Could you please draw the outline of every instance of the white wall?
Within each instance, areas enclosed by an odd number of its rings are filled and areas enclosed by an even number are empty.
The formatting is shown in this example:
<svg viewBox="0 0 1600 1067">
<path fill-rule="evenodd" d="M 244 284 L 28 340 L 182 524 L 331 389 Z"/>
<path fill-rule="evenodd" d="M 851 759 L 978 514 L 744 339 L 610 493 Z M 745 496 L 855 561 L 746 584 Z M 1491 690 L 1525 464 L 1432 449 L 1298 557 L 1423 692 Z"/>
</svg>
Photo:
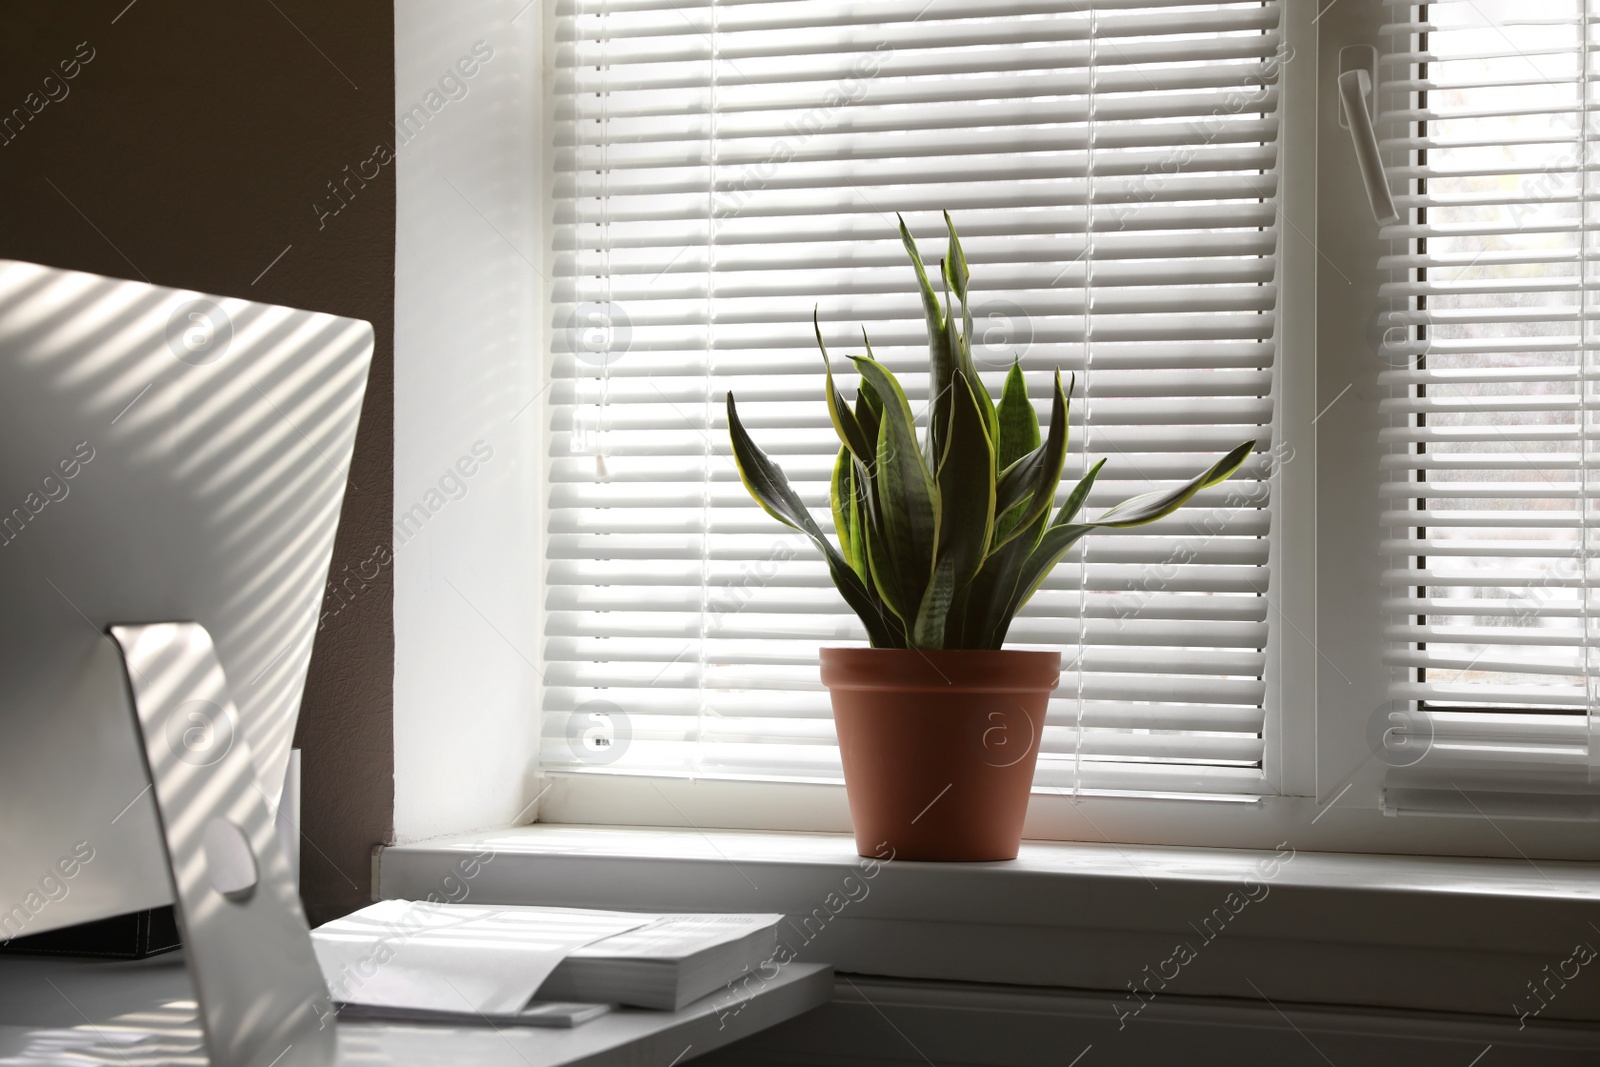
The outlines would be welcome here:
<svg viewBox="0 0 1600 1067">
<path fill-rule="evenodd" d="M 543 248 L 538 219 L 541 129 L 538 52 L 543 4 L 526 0 L 395 0 L 397 234 L 395 322 L 395 836 L 400 842 L 509 823 L 529 804 L 536 756 L 538 689 L 537 661 L 539 456 L 541 336 Z"/>
</svg>

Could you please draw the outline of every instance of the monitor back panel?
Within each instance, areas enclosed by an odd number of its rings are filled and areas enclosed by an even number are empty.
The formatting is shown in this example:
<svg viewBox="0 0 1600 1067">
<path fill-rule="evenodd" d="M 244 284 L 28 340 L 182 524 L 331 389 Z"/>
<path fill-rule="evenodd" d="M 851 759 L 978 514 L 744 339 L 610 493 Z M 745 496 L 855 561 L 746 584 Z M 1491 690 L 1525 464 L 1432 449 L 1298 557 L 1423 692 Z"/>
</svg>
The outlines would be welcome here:
<svg viewBox="0 0 1600 1067">
<path fill-rule="evenodd" d="M 373 345 L 371 325 L 358 320 L 0 260 L 0 940 L 170 902 L 171 894 L 118 650 L 105 633 L 110 624 L 197 620 L 212 634 L 239 712 L 237 725 L 198 716 L 168 741 L 190 759 L 206 760 L 240 736 L 249 742 L 269 805 L 277 805 L 315 637 Z"/>
</svg>

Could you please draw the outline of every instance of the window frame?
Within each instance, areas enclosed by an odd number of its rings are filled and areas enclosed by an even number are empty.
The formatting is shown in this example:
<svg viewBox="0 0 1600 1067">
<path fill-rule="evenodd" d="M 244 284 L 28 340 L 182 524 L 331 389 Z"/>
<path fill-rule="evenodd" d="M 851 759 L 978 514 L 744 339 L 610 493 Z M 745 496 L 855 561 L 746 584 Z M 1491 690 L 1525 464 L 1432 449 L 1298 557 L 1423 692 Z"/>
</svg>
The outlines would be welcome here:
<svg viewBox="0 0 1600 1067">
<path fill-rule="evenodd" d="M 1600 859 L 1600 846 L 1579 841 L 1562 818 L 1520 818 L 1510 836 L 1497 818 L 1394 817 L 1383 810 L 1382 770 L 1365 740 L 1368 698 L 1340 674 L 1339 663 L 1371 662 L 1382 590 L 1374 577 L 1364 593 L 1331 569 L 1355 519 L 1372 510 L 1349 472 L 1378 470 L 1376 434 L 1352 434 L 1353 411 L 1377 420 L 1376 392 L 1363 408 L 1358 370 L 1375 371 L 1364 358 L 1366 309 L 1332 287 L 1362 290 L 1359 263 L 1367 263 L 1375 293 L 1376 231 L 1355 170 L 1348 133 L 1338 126 L 1336 82 L 1340 49 L 1350 43 L 1378 44 L 1384 8 L 1377 4 L 1335 5 L 1317 15 L 1306 5 L 1285 3 L 1283 33 L 1292 56 L 1281 68 L 1280 290 L 1276 441 L 1291 450 L 1273 478 L 1270 618 L 1261 796 L 1204 800 L 1034 793 L 1024 834 L 1030 839 L 1271 849 L 1285 839 L 1311 850 L 1564 859 Z M 542 822 L 844 832 L 850 827 L 842 786 L 538 770 L 532 817 Z M 554 15 L 546 8 L 543 19 L 542 104 L 546 130 L 553 129 Z M 545 278 L 551 277 L 554 181 L 546 151 L 540 208 Z M 551 457 L 549 408 L 541 398 L 537 453 L 546 469 Z M 548 563 L 540 533 L 538 639 L 544 641 L 543 574 Z M 548 334 L 537 355 L 548 371 Z M 537 529 L 544 530 L 544 499 L 538 502 Z M 1365 602 L 1365 624 L 1350 607 Z"/>
</svg>

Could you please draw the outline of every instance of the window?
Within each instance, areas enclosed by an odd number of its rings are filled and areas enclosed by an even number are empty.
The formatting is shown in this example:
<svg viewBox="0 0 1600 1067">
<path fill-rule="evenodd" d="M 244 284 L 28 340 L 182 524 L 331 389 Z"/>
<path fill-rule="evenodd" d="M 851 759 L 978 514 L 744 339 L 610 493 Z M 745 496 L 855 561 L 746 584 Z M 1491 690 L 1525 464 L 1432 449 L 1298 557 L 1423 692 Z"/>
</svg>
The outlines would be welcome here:
<svg viewBox="0 0 1600 1067">
<path fill-rule="evenodd" d="M 878 355 L 916 390 L 927 356 L 913 276 L 896 236 L 896 211 L 931 248 L 949 209 L 961 231 L 979 293 L 980 366 L 993 392 L 1015 357 L 1029 374 L 1042 415 L 1049 372 L 1077 375 L 1070 472 L 1109 458 L 1091 507 L 1180 481 L 1241 440 L 1258 440 L 1262 454 L 1236 478 L 1157 527 L 1101 538 L 1062 565 L 1011 631 L 1012 646 L 1063 649 L 1064 674 L 1051 711 L 1035 788 L 1046 791 L 1250 795 L 1262 792 L 1276 343 L 1279 11 L 1277 2 L 1114 5 L 1015 0 L 974 9 L 889 0 L 876 4 L 566 0 L 557 19 L 554 315 L 544 765 L 571 771 L 839 781 L 828 699 L 817 678 L 818 645 L 865 642 L 813 549 L 772 522 L 746 496 L 730 458 L 722 404 L 731 389 L 756 440 L 779 457 L 821 518 L 836 444 L 826 421 L 812 307 L 835 354 L 859 350 L 864 326 Z"/>
<path fill-rule="evenodd" d="M 1385 574 L 1393 697 L 1427 713 L 1434 742 L 1431 766 L 1499 766 L 1549 776 L 1589 765 L 1589 710 L 1594 704 L 1593 494 L 1594 384 L 1594 211 L 1592 7 L 1586 0 L 1483 2 L 1417 5 L 1393 31 L 1400 39 L 1386 59 L 1384 86 L 1392 91 L 1388 141 L 1410 193 L 1401 199 L 1402 219 L 1382 233 L 1393 249 L 1382 261 L 1382 295 L 1396 307 L 1384 355 L 1385 524 L 1396 529 L 1384 552 L 1399 558 Z"/>
<path fill-rule="evenodd" d="M 998 0 L 980 9 L 893 0 L 863 6 L 823 0 L 560 0 L 552 32 L 551 280 L 541 763 L 613 820 L 642 794 L 620 777 L 759 782 L 748 812 L 804 803 L 792 788 L 841 778 L 827 698 L 817 679 L 817 647 L 866 640 L 813 551 L 751 503 L 728 456 L 722 400 L 732 390 L 756 441 L 780 460 L 823 524 L 834 437 L 824 421 L 812 309 L 835 356 L 858 349 L 861 328 L 918 401 L 925 359 L 920 310 L 894 226 L 899 211 L 934 259 L 948 209 L 961 231 L 981 299 L 979 359 L 993 389 L 1015 357 L 1040 387 L 1053 367 L 1077 376 L 1069 473 L 1108 459 L 1091 508 L 1177 479 L 1244 438 L 1259 442 L 1251 465 L 1162 524 L 1087 541 L 1054 575 L 1012 629 L 1011 646 L 1062 649 L 1064 673 L 1052 703 L 1034 793 L 1049 836 L 1270 846 L 1290 834 L 1306 847 L 1474 854 L 1588 856 L 1558 820 L 1600 816 L 1590 769 L 1593 657 L 1591 335 L 1590 0 L 1457 0 L 1293 8 L 1276 2 Z M 1375 223 L 1337 99 L 1341 71 L 1370 71 L 1370 104 L 1398 222 Z M 1501 833 L 1495 813 L 1522 816 L 1515 840 Z"/>
</svg>

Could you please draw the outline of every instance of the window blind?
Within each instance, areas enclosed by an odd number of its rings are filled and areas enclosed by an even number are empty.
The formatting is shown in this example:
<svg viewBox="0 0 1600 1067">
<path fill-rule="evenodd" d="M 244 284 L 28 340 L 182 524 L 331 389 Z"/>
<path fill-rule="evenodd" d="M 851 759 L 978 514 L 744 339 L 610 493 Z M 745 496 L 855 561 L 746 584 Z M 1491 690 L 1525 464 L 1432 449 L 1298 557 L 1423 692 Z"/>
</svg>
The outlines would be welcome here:
<svg viewBox="0 0 1600 1067">
<path fill-rule="evenodd" d="M 1383 147 L 1407 193 L 1396 201 L 1402 218 L 1382 231 L 1393 251 L 1382 260 L 1390 306 L 1383 343 L 1386 427 L 1386 601 L 1393 697 L 1423 710 L 1430 718 L 1436 756 L 1509 766 L 1583 764 L 1588 750 L 1587 709 L 1594 706 L 1596 611 L 1592 557 L 1596 485 L 1595 421 L 1596 157 L 1592 111 L 1596 4 L 1589 0 L 1449 0 L 1391 6 L 1391 45 L 1383 65 Z"/>
<path fill-rule="evenodd" d="M 859 352 L 862 327 L 919 412 L 927 406 L 926 344 L 913 274 L 895 233 L 900 211 L 935 263 L 947 208 L 962 233 L 976 296 L 975 359 L 993 393 L 1018 357 L 1045 418 L 1049 371 L 1077 374 L 1068 477 L 1108 457 L 1089 509 L 1180 482 L 1244 439 L 1262 449 L 1237 476 L 1158 525 L 1089 539 L 1054 574 L 1011 629 L 1010 647 L 1061 649 L 1064 669 L 1044 733 L 1036 789 L 1226 795 L 1260 791 L 1269 588 L 1268 549 L 1276 317 L 1277 71 L 1283 62 L 1277 2 L 994 0 L 977 8 L 933 2 L 561 0 L 553 78 L 556 127 L 543 765 L 552 770 L 836 781 L 842 777 L 817 648 L 866 641 L 812 548 L 777 525 L 747 497 L 731 459 L 722 405 L 730 389 L 755 440 L 779 461 L 826 528 L 828 477 L 838 445 L 826 417 L 812 309 L 834 353 Z"/>
</svg>

